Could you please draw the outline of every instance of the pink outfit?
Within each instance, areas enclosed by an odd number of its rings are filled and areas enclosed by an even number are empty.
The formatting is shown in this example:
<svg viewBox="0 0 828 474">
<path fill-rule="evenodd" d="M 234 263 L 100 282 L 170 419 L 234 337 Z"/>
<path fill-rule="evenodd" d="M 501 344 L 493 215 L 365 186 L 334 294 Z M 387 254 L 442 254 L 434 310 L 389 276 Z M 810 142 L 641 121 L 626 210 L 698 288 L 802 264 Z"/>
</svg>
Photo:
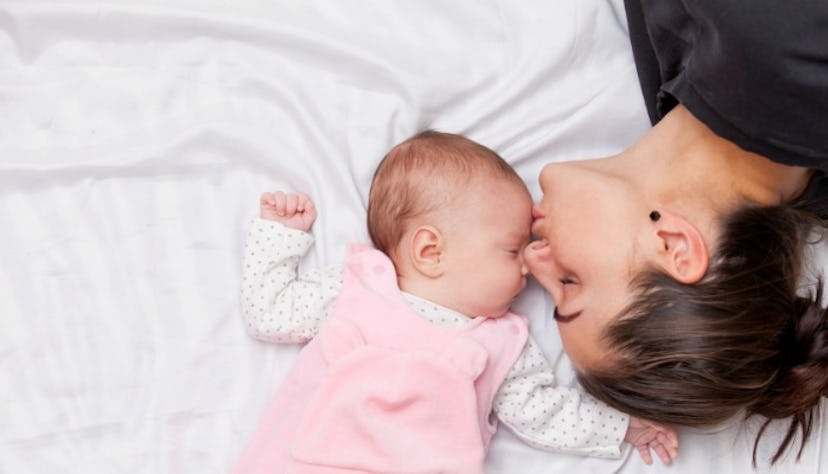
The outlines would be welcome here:
<svg viewBox="0 0 828 474">
<path fill-rule="evenodd" d="M 369 247 L 351 247 L 345 266 L 343 288 L 332 314 L 317 336 L 303 348 L 296 365 L 284 382 L 268 413 L 233 471 L 237 473 L 482 473 L 485 451 L 497 426 L 490 412 L 495 393 L 526 342 L 528 332 L 526 319 L 511 312 L 497 319 L 475 318 L 463 327 L 438 327 L 424 320 L 410 309 L 397 287 L 395 268 L 385 255 Z"/>
</svg>

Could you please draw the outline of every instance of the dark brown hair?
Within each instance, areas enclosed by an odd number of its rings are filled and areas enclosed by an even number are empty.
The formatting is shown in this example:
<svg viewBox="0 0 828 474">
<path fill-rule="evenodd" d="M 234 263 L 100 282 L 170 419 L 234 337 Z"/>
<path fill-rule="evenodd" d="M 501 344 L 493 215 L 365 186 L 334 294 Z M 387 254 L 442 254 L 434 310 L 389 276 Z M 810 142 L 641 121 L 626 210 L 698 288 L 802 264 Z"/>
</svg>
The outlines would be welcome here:
<svg viewBox="0 0 828 474">
<path fill-rule="evenodd" d="M 789 430 L 771 460 L 775 463 L 790 446 L 798 429 L 803 434 L 797 460 L 809 436 L 821 396 L 828 394 L 828 312 L 821 306 L 822 278 L 802 286 L 806 274 L 804 248 L 828 227 L 828 188 L 824 174 L 815 174 L 805 194 L 792 203 L 768 207 L 744 207 L 722 221 L 723 232 L 707 273 L 698 284 L 684 285 L 657 271 L 646 271 L 633 282 L 636 296 L 631 304 L 606 328 L 602 339 L 617 357 L 612 367 L 580 373 L 579 380 L 589 393 L 626 413 L 658 422 L 694 426 L 716 424 L 740 413 L 767 417 L 755 440 L 753 457 L 755 466 L 758 442 L 772 419 L 790 418 Z"/>
<path fill-rule="evenodd" d="M 407 225 L 411 220 L 429 213 L 450 202 L 465 186 L 473 176 L 495 176 L 513 181 L 524 187 L 523 181 L 512 167 L 491 149 L 460 135 L 426 129 L 392 148 L 383 159 L 375 171 L 369 195 L 367 215 L 367 227 L 374 246 L 393 258 L 393 252 L 407 230 Z"/>
</svg>

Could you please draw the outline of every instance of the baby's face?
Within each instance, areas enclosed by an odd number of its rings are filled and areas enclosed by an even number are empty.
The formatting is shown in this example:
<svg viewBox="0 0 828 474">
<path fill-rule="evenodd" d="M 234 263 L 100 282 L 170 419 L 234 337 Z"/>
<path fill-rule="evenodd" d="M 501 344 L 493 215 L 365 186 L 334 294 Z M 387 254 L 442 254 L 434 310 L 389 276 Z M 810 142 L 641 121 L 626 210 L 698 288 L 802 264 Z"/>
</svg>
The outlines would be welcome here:
<svg viewBox="0 0 828 474">
<path fill-rule="evenodd" d="M 501 179 L 490 178 L 475 184 L 466 197 L 456 202 L 457 212 L 454 229 L 448 237 L 448 247 L 445 256 L 448 270 L 446 283 L 452 285 L 456 299 L 455 307 L 468 316 L 479 316 L 496 317 L 504 314 L 517 296 L 526 287 L 527 269 L 523 261 L 523 250 L 529 242 L 532 217 L 532 198 L 524 185 Z"/>
</svg>

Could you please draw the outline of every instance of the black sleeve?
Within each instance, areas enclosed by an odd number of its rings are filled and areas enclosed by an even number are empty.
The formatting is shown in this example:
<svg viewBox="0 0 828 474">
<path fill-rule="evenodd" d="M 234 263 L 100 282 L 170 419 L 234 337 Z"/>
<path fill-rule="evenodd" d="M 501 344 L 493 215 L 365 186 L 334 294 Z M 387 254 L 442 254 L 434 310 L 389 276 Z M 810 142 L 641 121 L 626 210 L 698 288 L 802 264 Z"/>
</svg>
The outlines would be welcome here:
<svg viewBox="0 0 828 474">
<path fill-rule="evenodd" d="M 642 89 L 652 119 L 658 120 L 679 102 L 716 133 L 746 149 L 784 164 L 828 169 L 828 0 L 625 0 L 631 40 Z"/>
<path fill-rule="evenodd" d="M 655 124 L 660 118 L 656 108 L 656 97 L 660 89 L 661 81 L 657 60 L 647 31 L 641 6 L 640 0 L 624 0 L 629 33 L 637 72 L 645 103 L 651 123 Z"/>
</svg>

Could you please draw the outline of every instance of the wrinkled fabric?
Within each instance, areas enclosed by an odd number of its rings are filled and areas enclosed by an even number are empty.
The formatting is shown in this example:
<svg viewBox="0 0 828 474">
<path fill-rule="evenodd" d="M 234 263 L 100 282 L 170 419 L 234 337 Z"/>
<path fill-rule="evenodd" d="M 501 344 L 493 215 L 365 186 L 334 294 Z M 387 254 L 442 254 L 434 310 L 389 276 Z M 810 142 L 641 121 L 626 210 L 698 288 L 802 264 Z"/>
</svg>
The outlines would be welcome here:
<svg viewBox="0 0 828 474">
<path fill-rule="evenodd" d="M 297 356 L 298 347 L 261 344 L 245 336 L 237 300 L 245 228 L 263 190 L 304 191 L 313 197 L 320 215 L 313 228 L 318 239 L 305 264 L 315 267 L 342 261 L 344 241 L 366 241 L 365 206 L 372 172 L 387 148 L 425 127 L 464 133 L 501 153 L 518 170 L 538 200 L 537 175 L 544 163 L 617 153 L 650 127 L 637 80 L 620 0 L 523 1 L 351 0 L 150 0 L 84 1 L 0 0 L 0 381 L 0 473 L 225 473 L 236 459 Z M 637 457 L 616 461 L 544 453 L 528 448 L 503 429 L 493 438 L 486 473 L 648 472 L 744 472 L 749 464 L 753 435 L 732 422 L 711 435 L 684 430 L 678 467 L 645 467 Z M 514 309 L 530 317 L 532 333 L 557 366 L 561 383 L 575 383 L 550 317 L 552 303 L 537 285 L 531 285 Z M 827 441 L 820 424 L 798 465 L 788 459 L 776 472 L 813 473 L 828 462 Z M 760 455 L 772 449 L 779 437 L 775 430 L 760 447 Z"/>
</svg>

